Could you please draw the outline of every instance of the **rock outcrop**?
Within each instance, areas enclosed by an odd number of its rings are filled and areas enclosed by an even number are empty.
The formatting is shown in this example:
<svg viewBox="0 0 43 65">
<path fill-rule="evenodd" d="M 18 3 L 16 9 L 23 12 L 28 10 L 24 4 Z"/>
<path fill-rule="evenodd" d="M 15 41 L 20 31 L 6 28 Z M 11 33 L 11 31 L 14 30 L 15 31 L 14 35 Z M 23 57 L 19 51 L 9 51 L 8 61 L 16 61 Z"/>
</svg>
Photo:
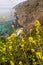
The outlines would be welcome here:
<svg viewBox="0 0 43 65">
<path fill-rule="evenodd" d="M 43 23 L 43 0 L 28 0 L 24 2 L 19 4 L 15 7 L 17 16 L 18 18 L 17 23 L 18 21 L 18 24 L 26 28 L 27 29 L 25 30 L 29 30 L 31 27 L 33 27 L 33 24 L 31 24 L 34 20 L 38 19 L 41 23 L 42 25 Z M 29 29 L 28 29 L 28 28 L 29 28 Z"/>
</svg>

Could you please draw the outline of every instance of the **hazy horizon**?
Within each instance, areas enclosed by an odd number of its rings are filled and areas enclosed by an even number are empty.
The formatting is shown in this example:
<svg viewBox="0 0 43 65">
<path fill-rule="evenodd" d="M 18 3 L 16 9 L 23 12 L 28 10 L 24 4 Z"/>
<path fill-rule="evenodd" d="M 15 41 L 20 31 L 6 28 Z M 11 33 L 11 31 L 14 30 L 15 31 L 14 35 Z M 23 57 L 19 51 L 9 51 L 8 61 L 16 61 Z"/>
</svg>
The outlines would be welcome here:
<svg viewBox="0 0 43 65">
<path fill-rule="evenodd" d="M 0 0 L 0 19 L 2 22 L 2 16 L 5 16 L 5 19 L 3 20 L 7 20 L 12 19 L 14 14 L 13 14 L 15 10 L 13 12 L 12 8 L 18 4 L 26 0 Z"/>
<path fill-rule="evenodd" d="M 27 1 L 25 0 L 0 0 L 0 9 L 5 8 L 11 8 L 24 1 Z"/>
</svg>

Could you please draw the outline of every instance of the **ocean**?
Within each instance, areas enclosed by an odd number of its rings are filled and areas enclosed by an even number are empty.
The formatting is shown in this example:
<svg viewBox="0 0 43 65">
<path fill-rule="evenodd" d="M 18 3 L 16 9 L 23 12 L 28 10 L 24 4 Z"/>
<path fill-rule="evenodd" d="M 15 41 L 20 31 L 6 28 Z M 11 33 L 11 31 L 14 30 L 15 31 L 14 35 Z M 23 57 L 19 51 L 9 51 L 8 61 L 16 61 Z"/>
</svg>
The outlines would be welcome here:
<svg viewBox="0 0 43 65">
<path fill-rule="evenodd" d="M 13 22 L 14 24 L 15 22 L 15 18 L 16 20 L 15 14 L 14 16 L 15 10 L 13 9 L 0 9 L 0 36 L 2 36 L 6 34 L 10 34 L 16 29 L 13 30 L 11 26 Z"/>
</svg>

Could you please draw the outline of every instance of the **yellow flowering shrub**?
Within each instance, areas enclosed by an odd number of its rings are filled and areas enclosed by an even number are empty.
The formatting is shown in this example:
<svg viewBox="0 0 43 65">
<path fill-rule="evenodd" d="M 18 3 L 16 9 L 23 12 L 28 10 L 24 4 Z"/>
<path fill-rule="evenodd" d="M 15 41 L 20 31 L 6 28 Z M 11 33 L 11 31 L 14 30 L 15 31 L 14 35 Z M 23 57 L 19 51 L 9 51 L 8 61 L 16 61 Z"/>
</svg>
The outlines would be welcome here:
<svg viewBox="0 0 43 65">
<path fill-rule="evenodd" d="M 26 32 L 23 31 L 22 35 L 17 36 L 15 33 L 13 33 L 8 37 L 0 37 L 0 65 L 43 65 L 43 49 L 41 45 L 42 45 L 43 45 L 42 42 L 43 44 L 43 41 L 41 41 L 43 38 L 40 34 L 40 25 L 41 25 L 39 21 L 37 19 L 34 23 L 35 27 L 34 32 L 33 29 L 30 29 L 29 33 L 30 32 L 28 35 L 24 33 Z M 12 25 L 12 27 L 13 27 L 13 26 Z M 16 32 L 17 32 L 17 31 L 16 30 Z"/>
</svg>

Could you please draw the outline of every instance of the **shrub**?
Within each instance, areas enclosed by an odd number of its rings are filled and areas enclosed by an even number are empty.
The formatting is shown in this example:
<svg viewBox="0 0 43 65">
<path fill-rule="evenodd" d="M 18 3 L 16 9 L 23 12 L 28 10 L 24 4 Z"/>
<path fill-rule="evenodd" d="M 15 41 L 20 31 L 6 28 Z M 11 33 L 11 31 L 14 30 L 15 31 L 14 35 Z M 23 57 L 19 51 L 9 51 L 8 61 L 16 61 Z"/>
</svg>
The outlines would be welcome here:
<svg viewBox="0 0 43 65">
<path fill-rule="evenodd" d="M 26 36 L 26 40 L 25 37 L 24 37 L 21 35 L 17 36 L 16 34 L 12 33 L 11 36 L 10 36 L 6 38 L 4 37 L 0 37 L 0 65 L 2 64 L 3 65 L 43 65 L 43 51 L 41 46 L 42 42 L 41 39 L 42 41 L 42 36 L 40 34 L 40 27 L 41 25 L 39 21 L 37 19 L 34 23 L 35 27 L 34 32 L 33 29 L 30 29 L 30 33 L 28 37 L 25 33 L 22 33 L 26 35 Z"/>
</svg>

